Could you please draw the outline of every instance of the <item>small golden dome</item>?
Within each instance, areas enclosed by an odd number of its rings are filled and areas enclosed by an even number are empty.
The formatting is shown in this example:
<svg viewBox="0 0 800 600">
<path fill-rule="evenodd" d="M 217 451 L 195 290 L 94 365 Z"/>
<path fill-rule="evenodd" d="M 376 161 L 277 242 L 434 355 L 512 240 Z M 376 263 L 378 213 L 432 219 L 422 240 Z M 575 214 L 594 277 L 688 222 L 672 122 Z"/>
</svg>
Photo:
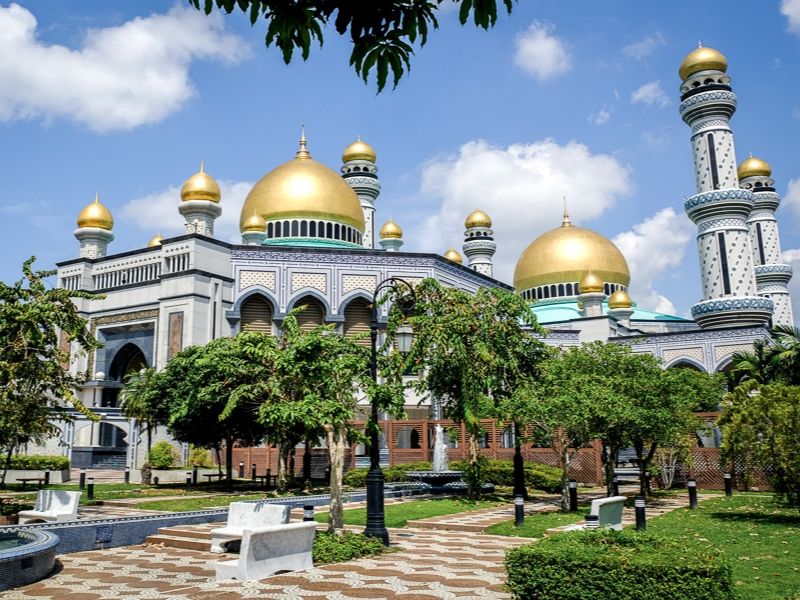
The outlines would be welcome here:
<svg viewBox="0 0 800 600">
<path fill-rule="evenodd" d="M 342 161 L 345 163 L 355 160 L 364 160 L 372 162 L 376 162 L 376 153 L 373 147 L 367 143 L 361 140 L 359 135 L 357 140 L 349 145 L 344 151 L 342 157 Z"/>
<path fill-rule="evenodd" d="M 163 237 L 159 234 L 155 235 L 152 239 L 148 241 L 147 246 L 148 247 L 156 247 L 161 245 L 163 240 Z"/>
<path fill-rule="evenodd" d="M 279 166 L 268 173 L 257 182 L 247 196 L 240 213 L 240 230 L 244 230 L 244 222 L 255 213 L 261 216 L 267 222 L 281 219 L 300 218 L 310 218 L 323 219 L 350 225 L 363 233 L 365 228 L 364 213 L 357 195 L 342 177 L 324 165 L 312 159 L 307 149 L 304 134 L 300 143 L 300 148 L 293 159 Z"/>
<path fill-rule="evenodd" d="M 465 228 L 468 229 L 475 227 L 481 227 L 490 228 L 492 225 L 492 220 L 486 213 L 480 210 L 475 210 L 465 219 Z"/>
<path fill-rule="evenodd" d="M 514 274 L 514 287 L 519 292 L 543 285 L 573 283 L 580 280 L 583 275 L 590 271 L 604 282 L 615 283 L 627 287 L 630 282 L 630 272 L 625 258 L 617 247 L 609 240 L 600 234 L 588 229 L 572 226 L 566 214 L 561 227 L 548 231 L 535 240 L 524 250 L 517 263 Z"/>
<path fill-rule="evenodd" d="M 611 294 L 608 300 L 608 305 L 609 309 L 631 308 L 634 303 L 626 291 L 622 290 L 618 290 Z"/>
<path fill-rule="evenodd" d="M 95 200 L 82 209 L 77 218 L 77 224 L 79 228 L 90 227 L 103 229 L 111 231 L 113 227 L 113 219 L 111 214 L 107 207 L 100 203 L 99 198 L 99 194 L 97 194 Z"/>
<path fill-rule="evenodd" d="M 451 248 L 446 252 L 442 255 L 447 259 L 458 264 L 464 264 L 461 256 L 455 249 Z"/>
<path fill-rule="evenodd" d="M 704 47 L 700 46 L 687 55 L 681 64 L 679 70 L 679 75 L 683 81 L 687 80 L 690 76 L 701 71 L 712 70 L 726 72 L 728 65 L 726 57 L 720 52 L 712 48 Z"/>
<path fill-rule="evenodd" d="M 770 177 L 772 172 L 771 167 L 766 161 L 752 156 L 750 156 L 741 163 L 738 168 L 738 179 L 741 180 L 749 177 L 756 176 Z"/>
<path fill-rule="evenodd" d="M 579 291 L 581 294 L 586 293 L 595 293 L 604 291 L 604 287 L 602 279 L 601 279 L 592 272 L 588 272 L 579 280 Z"/>
<path fill-rule="evenodd" d="M 201 162 L 200 171 L 188 178 L 181 188 L 181 197 L 183 201 L 198 200 L 220 202 L 221 194 L 219 186 L 214 178 L 204 171 L 204 166 Z"/>
<path fill-rule="evenodd" d="M 242 223 L 241 233 L 253 232 L 257 232 L 261 233 L 266 231 L 266 221 L 259 215 L 255 212 Z"/>
<path fill-rule="evenodd" d="M 389 219 L 380 229 L 379 234 L 380 239 L 402 239 L 403 231 L 401 227 L 393 220 Z"/>
</svg>

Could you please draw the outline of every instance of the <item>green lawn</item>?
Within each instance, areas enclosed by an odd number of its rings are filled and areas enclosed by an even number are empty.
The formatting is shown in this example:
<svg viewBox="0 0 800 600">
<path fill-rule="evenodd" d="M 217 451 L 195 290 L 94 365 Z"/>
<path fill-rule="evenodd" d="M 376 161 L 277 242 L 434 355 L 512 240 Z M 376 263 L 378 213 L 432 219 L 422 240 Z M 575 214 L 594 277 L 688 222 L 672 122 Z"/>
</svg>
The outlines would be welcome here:
<svg viewBox="0 0 800 600">
<path fill-rule="evenodd" d="M 408 520 L 412 520 L 471 511 L 508 504 L 508 501 L 497 498 L 476 501 L 463 498 L 436 498 L 427 500 L 412 501 L 395 504 L 386 504 L 385 509 L 385 518 L 386 526 L 395 528 L 404 527 Z M 344 510 L 344 523 L 347 525 L 366 526 L 366 508 Z M 328 513 L 315 514 L 315 519 L 320 522 L 328 523 Z"/>
<path fill-rule="evenodd" d="M 574 523 L 583 520 L 589 509 L 588 507 L 580 509 L 578 512 L 570 513 L 555 512 L 537 513 L 526 516 L 524 524 L 520 527 L 516 527 L 513 521 L 508 521 L 491 526 L 486 530 L 486 534 L 513 536 L 540 538 L 545 534 L 546 530 L 551 528 Z"/>
<path fill-rule="evenodd" d="M 136 508 L 148 510 L 153 510 L 177 512 L 191 511 L 214 507 L 228 506 L 231 502 L 260 500 L 277 498 L 276 494 L 269 494 L 255 492 L 250 494 L 242 494 L 238 495 L 230 494 L 199 498 L 188 497 L 184 499 L 166 500 L 136 503 Z"/>
<path fill-rule="evenodd" d="M 696 510 L 680 509 L 648 522 L 648 531 L 711 544 L 724 552 L 733 564 L 735 580 L 742 598 L 749 600 L 775 600 L 800 597 L 800 511 L 776 505 L 769 494 L 739 494 L 731 498 L 723 497 L 706 500 Z"/>
</svg>

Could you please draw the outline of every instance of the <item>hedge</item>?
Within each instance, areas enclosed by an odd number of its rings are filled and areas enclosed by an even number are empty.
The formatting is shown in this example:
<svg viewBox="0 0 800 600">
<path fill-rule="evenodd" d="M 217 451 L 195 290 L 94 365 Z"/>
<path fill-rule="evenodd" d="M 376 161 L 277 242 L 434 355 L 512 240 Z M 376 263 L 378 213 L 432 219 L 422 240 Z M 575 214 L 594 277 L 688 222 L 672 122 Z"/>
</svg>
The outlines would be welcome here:
<svg viewBox="0 0 800 600">
<path fill-rule="evenodd" d="M 508 587 L 515 598 L 543 600 L 651 600 L 675 599 L 688 600 L 729 600 L 737 598 L 730 564 L 712 547 L 699 543 L 693 544 L 633 531 L 578 532 L 550 537 L 536 543 L 511 550 L 507 554 Z"/>
<path fill-rule="evenodd" d="M 349 531 L 344 531 L 339 533 L 319 532 L 315 535 L 312 551 L 314 565 L 326 563 L 342 562 L 382 553 L 386 549 L 380 539 Z"/>
<path fill-rule="evenodd" d="M 66 470 L 70 468 L 70 463 L 69 459 L 63 456 L 39 455 L 13 455 L 10 464 L 8 468 L 12 470 L 43 470 L 47 471 Z"/>
<path fill-rule="evenodd" d="M 561 473 L 560 469 L 541 463 L 524 462 L 525 484 L 530 487 L 552 493 L 560 493 L 562 484 Z M 483 480 L 496 485 L 507 486 L 514 486 L 514 475 L 513 460 L 488 460 L 485 464 L 483 475 Z M 456 470 L 465 470 L 468 461 L 453 461 L 449 467 Z"/>
<path fill-rule="evenodd" d="M 382 470 L 387 483 L 393 482 L 410 481 L 406 473 L 407 471 L 424 470 L 430 470 L 432 465 L 428 462 L 416 462 L 393 466 Z M 368 468 L 360 468 L 350 470 L 344 474 L 343 481 L 344 485 L 356 488 L 364 487 L 366 484 L 366 476 L 369 470 Z"/>
</svg>

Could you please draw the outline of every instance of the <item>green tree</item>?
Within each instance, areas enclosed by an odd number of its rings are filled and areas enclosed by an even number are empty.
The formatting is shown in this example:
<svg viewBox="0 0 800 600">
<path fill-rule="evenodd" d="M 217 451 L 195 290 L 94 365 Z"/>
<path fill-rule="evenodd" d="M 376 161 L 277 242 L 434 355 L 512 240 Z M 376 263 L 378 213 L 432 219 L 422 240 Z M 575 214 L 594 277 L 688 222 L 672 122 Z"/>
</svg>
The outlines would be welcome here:
<svg viewBox="0 0 800 600">
<path fill-rule="evenodd" d="M 743 384 L 725 396 L 722 405 L 722 413 L 717 422 L 723 433 L 723 457 L 728 460 L 736 458 L 744 461 L 746 477 L 756 468 L 762 468 L 768 471 L 771 484 L 776 493 L 791 505 L 800 508 L 800 444 L 796 443 L 800 435 L 800 387 L 778 383 L 758 385 L 754 380 Z"/>
<path fill-rule="evenodd" d="M 353 46 L 349 63 L 365 82 L 373 69 L 377 71 L 377 84 L 379 92 L 384 88 L 391 70 L 395 87 L 409 67 L 415 43 L 422 47 L 427 41 L 429 32 L 438 28 L 437 14 L 445 2 L 459 4 L 459 18 L 462 25 L 471 20 L 477 27 L 487 30 L 496 23 L 499 0 L 359 0 L 355 1 L 333 0 L 189 0 L 190 4 L 208 14 L 216 7 L 230 14 L 238 9 L 247 15 L 252 26 L 262 18 L 268 23 L 265 41 L 267 47 L 275 45 L 280 49 L 285 63 L 289 65 L 295 50 L 300 50 L 304 60 L 308 58 L 313 41 L 323 44 L 323 29 L 331 23 L 340 36 L 348 34 Z M 502 4 L 509 14 L 514 4 L 512 0 L 503 0 Z"/>
<path fill-rule="evenodd" d="M 800 329 L 786 325 L 773 327 L 772 333 L 777 345 L 773 348 L 773 354 L 779 375 L 786 384 L 796 386 L 800 385 Z"/>
<path fill-rule="evenodd" d="M 742 351 L 732 354 L 732 367 L 730 371 L 732 388 L 743 382 L 752 380 L 760 384 L 772 382 L 778 374 L 778 367 L 773 346 L 770 341 L 763 339 L 755 340 L 752 351 Z"/>
<path fill-rule="evenodd" d="M 146 453 L 149 458 L 152 443 L 153 431 L 157 424 L 157 416 L 153 411 L 154 403 L 149 400 L 147 396 L 153 392 L 153 383 L 156 372 L 155 368 L 149 367 L 126 376 L 125 383 L 118 396 L 123 413 L 127 418 L 136 420 L 139 433 L 146 432 L 147 436 L 146 443 Z M 144 475 L 148 470 L 149 464 L 145 463 L 142 470 Z M 143 476 L 144 483 L 149 483 L 148 478 Z"/>
<path fill-rule="evenodd" d="M 86 320 L 80 316 L 74 300 L 92 300 L 100 297 L 86 292 L 60 288 L 48 289 L 46 279 L 54 275 L 56 271 L 33 271 L 34 256 L 23 263 L 23 278 L 11 285 L 0 282 L 0 452 L 4 459 L 0 484 L 4 484 L 6 471 L 14 450 L 25 443 L 42 441 L 57 432 L 55 421 L 67 422 L 75 418 L 70 408 L 95 421 L 96 416 L 82 404 L 75 394 L 77 387 L 85 381 L 84 375 L 72 375 L 66 367 L 69 357 L 59 342 L 68 340 L 79 351 L 89 352 L 99 347 L 88 331 Z"/>
</svg>

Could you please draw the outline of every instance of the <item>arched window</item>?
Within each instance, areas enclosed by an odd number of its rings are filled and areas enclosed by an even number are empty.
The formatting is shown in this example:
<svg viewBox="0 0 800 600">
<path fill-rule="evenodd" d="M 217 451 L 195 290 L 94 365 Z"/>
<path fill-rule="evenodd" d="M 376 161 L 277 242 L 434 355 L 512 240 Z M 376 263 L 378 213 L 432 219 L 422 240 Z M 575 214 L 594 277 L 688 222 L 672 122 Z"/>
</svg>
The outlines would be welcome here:
<svg viewBox="0 0 800 600">
<path fill-rule="evenodd" d="M 565 289 L 563 284 L 559 284 L 558 287 L 558 295 L 559 297 L 563 297 L 565 293 Z"/>
<path fill-rule="evenodd" d="M 333 238 L 333 227 L 332 223 L 328 222 L 327 224 L 326 222 L 326 235 L 325 237 L 329 239 Z"/>
<path fill-rule="evenodd" d="M 610 295 L 610 287 L 608 283 L 604 283 L 604 292 L 606 295 Z"/>
<path fill-rule="evenodd" d="M 334 229 L 334 238 L 338 240 L 341 239 L 340 236 L 340 226 L 339 224 L 335 224 Z"/>
<path fill-rule="evenodd" d="M 554 284 L 550 286 L 550 296 L 554 298 L 556 297 L 557 292 L 557 288 L 555 284 Z"/>
<path fill-rule="evenodd" d="M 308 223 L 305 221 L 301 221 L 300 226 L 300 236 L 305 238 L 308 234 Z"/>
<path fill-rule="evenodd" d="M 343 330 L 345 336 L 353 336 L 370 333 L 371 313 L 371 309 L 369 304 L 365 299 L 357 298 L 350 302 L 345 309 L 344 314 L 345 319 Z M 372 342 L 367 334 L 357 341 L 358 343 L 365 346 L 369 346 Z"/>
<path fill-rule="evenodd" d="M 309 225 L 310 225 L 310 229 L 309 233 L 310 237 L 317 237 L 317 224 L 315 221 L 311 221 Z"/>
<path fill-rule="evenodd" d="M 291 226 L 291 233 L 292 237 L 296 237 L 299 235 L 298 226 L 298 222 L 296 221 L 292 221 Z"/>
<path fill-rule="evenodd" d="M 271 303 L 261 296 L 255 295 L 245 300 L 241 306 L 240 310 L 241 320 L 241 326 L 240 330 L 244 332 L 258 332 L 272 335 L 273 313 L 273 309 Z"/>
<path fill-rule="evenodd" d="M 274 235 L 274 225 L 271 221 L 267 226 L 267 237 L 272 238 Z"/>
<path fill-rule="evenodd" d="M 293 306 L 297 307 L 305 307 L 302 311 L 297 314 L 297 318 L 300 328 L 307 331 L 313 329 L 318 326 L 323 324 L 325 311 L 323 306 L 319 301 L 314 298 L 309 296 L 301 299 Z"/>
<path fill-rule="evenodd" d="M 276 222 L 275 225 L 275 237 L 279 238 L 282 237 L 282 226 L 281 222 Z"/>
<path fill-rule="evenodd" d="M 544 293 L 544 297 L 545 299 L 549 299 L 550 298 L 549 287 L 545 286 L 543 289 Z"/>
<path fill-rule="evenodd" d="M 572 283 L 568 283 L 567 285 L 566 283 L 566 294 L 567 296 L 571 296 L 574 295 L 573 291 L 573 287 Z"/>
</svg>

